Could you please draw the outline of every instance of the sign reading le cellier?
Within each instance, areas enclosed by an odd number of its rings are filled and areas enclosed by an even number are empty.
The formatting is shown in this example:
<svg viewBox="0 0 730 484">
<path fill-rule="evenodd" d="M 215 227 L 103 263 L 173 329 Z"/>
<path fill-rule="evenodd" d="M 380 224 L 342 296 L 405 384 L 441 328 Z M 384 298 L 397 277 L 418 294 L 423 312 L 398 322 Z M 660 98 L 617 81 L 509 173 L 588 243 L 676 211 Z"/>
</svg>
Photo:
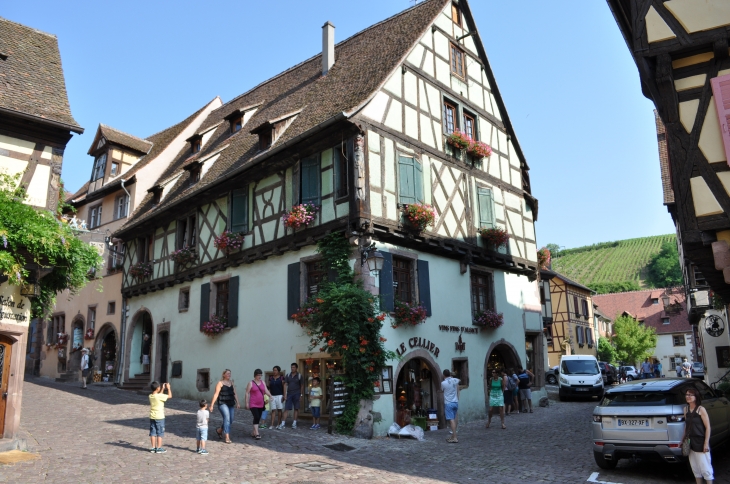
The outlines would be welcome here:
<svg viewBox="0 0 730 484">
<path fill-rule="evenodd" d="M 411 349 L 421 347 L 432 353 L 435 357 L 439 356 L 440 349 L 432 342 L 424 338 L 418 337 L 413 337 L 408 340 L 408 344 Z M 405 342 L 402 342 L 396 350 L 397 356 L 402 356 L 407 351 L 406 349 Z"/>
<path fill-rule="evenodd" d="M 29 324 L 30 312 L 30 304 L 28 300 L 20 295 L 20 286 L 16 285 L 5 284 L 0 285 L 0 323 L 6 323 L 19 324 L 27 326 Z"/>
</svg>

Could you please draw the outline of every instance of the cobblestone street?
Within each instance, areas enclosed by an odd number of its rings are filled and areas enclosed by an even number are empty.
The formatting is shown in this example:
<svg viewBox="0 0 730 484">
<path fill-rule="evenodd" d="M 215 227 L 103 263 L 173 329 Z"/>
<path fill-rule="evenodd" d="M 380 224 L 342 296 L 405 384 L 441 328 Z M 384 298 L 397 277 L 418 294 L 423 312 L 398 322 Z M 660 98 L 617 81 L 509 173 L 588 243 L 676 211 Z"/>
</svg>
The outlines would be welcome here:
<svg viewBox="0 0 730 484">
<path fill-rule="evenodd" d="M 233 445 L 226 445 L 217 439 L 211 424 L 208 457 L 195 454 L 195 420 L 196 402 L 174 398 L 167 404 L 164 446 L 169 451 L 163 455 L 149 454 L 148 397 L 110 387 L 91 386 L 88 390 L 40 379 L 25 381 L 21 437 L 27 439 L 29 451 L 39 453 L 41 459 L 0 467 L 0 483 L 69 483 L 146 482 L 284 483 L 291 484 L 390 482 L 395 483 L 477 482 L 492 483 L 552 482 L 567 483 L 586 482 L 595 471 L 600 474 L 592 480 L 626 484 L 637 483 L 694 482 L 690 472 L 683 466 L 622 461 L 615 471 L 602 471 L 593 462 L 588 425 L 594 402 L 552 402 L 549 408 L 536 408 L 534 413 L 507 417 L 507 430 L 501 430 L 498 420 L 490 429 L 484 429 L 484 421 L 472 421 L 461 426 L 458 444 L 447 444 L 447 431 L 427 432 L 423 442 L 382 438 L 367 441 L 328 435 L 325 430 L 309 431 L 308 426 L 280 431 L 264 430 L 262 441 L 250 439 L 250 413 L 242 409 L 237 414 L 232 433 Z M 717 483 L 730 483 L 730 467 L 727 448 L 713 454 Z M 294 465 L 314 461 L 334 466 L 325 470 L 308 470 Z M 333 451 L 323 446 L 342 442 L 356 449 L 348 452 Z M 217 410 L 211 416 L 214 423 L 221 421 Z M 81 431 L 90 428 L 89 421 L 97 421 L 94 431 Z"/>
</svg>

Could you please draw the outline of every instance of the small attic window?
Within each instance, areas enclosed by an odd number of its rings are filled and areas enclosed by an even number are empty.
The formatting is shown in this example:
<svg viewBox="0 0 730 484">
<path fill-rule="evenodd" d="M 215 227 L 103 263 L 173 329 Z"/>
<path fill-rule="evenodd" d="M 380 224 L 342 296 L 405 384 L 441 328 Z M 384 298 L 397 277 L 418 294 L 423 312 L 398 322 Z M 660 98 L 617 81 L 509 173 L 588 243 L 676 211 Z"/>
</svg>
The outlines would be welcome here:
<svg viewBox="0 0 730 484">
<path fill-rule="evenodd" d="M 263 129 L 259 134 L 259 146 L 261 150 L 265 150 L 272 146 L 273 133 L 273 129 Z"/>
<path fill-rule="evenodd" d="M 659 299 L 657 298 L 652 298 L 652 304 L 654 305 L 658 305 L 659 303 Z"/>
<path fill-rule="evenodd" d="M 202 145 L 202 139 L 198 138 L 191 141 L 191 149 L 192 153 L 196 153 L 200 152 Z"/>
<path fill-rule="evenodd" d="M 243 117 L 244 116 L 240 115 L 238 116 L 230 119 L 230 130 L 231 134 L 233 134 L 241 130 L 243 125 Z"/>
<path fill-rule="evenodd" d="M 156 205 L 160 203 L 162 194 L 163 192 L 163 187 L 159 185 L 157 185 L 149 189 L 149 191 L 152 195 L 152 203 Z"/>
<path fill-rule="evenodd" d="M 200 181 L 202 168 L 202 163 L 196 161 L 189 164 L 182 169 L 189 171 L 190 175 L 189 178 L 189 182 L 191 185 L 196 183 Z"/>
<path fill-rule="evenodd" d="M 457 4 L 456 3 L 452 3 L 451 13 L 452 21 L 456 24 L 460 26 L 462 25 L 462 18 L 461 13 Z"/>
</svg>

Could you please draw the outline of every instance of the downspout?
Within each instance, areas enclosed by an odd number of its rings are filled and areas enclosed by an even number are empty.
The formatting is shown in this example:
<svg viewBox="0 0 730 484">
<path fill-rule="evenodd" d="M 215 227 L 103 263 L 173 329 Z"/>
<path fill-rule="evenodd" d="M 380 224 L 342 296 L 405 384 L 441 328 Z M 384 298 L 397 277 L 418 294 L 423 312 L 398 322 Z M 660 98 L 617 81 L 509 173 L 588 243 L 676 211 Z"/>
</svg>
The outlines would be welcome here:
<svg viewBox="0 0 730 484">
<path fill-rule="evenodd" d="M 126 216 L 129 216 L 129 208 L 131 201 L 131 196 L 124 185 L 126 180 L 122 179 L 121 180 L 121 188 L 123 189 L 127 196 L 127 201 L 125 209 Z"/>
<path fill-rule="evenodd" d="M 127 298 L 123 295 L 122 302 L 121 320 L 119 353 L 117 359 L 117 368 L 116 385 L 118 386 L 122 384 L 121 380 L 124 372 L 124 360 L 126 339 L 127 315 L 128 310 L 127 305 Z M 128 217 L 129 215 L 129 208 L 131 201 L 131 196 L 124 185 L 126 180 L 121 179 L 121 186 L 127 196 L 127 200 L 125 212 Z"/>
</svg>

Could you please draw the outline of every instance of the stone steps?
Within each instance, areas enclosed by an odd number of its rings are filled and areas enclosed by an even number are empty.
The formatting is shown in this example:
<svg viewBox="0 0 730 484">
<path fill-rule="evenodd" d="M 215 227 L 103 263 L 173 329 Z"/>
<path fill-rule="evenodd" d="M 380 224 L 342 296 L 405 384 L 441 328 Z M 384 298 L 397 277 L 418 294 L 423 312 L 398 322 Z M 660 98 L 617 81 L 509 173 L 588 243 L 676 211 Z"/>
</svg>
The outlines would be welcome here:
<svg viewBox="0 0 730 484">
<path fill-rule="evenodd" d="M 118 387 L 124 390 L 135 391 L 147 390 L 151 381 L 151 376 L 148 374 L 135 374 L 134 377 L 128 379 L 123 385 Z"/>
</svg>

